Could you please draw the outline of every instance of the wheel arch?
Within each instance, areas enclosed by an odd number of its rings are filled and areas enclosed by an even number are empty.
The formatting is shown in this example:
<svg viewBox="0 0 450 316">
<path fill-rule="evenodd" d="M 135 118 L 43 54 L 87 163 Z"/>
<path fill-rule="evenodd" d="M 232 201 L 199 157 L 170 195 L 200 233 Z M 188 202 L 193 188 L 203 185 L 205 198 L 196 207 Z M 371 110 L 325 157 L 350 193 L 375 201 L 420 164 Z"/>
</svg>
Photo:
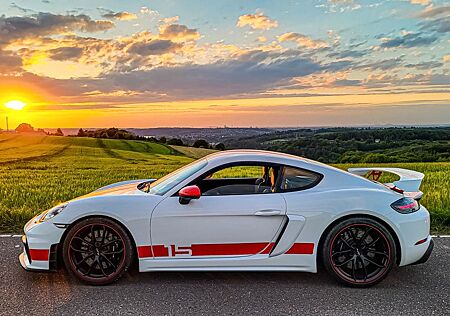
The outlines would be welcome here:
<svg viewBox="0 0 450 316">
<path fill-rule="evenodd" d="M 104 215 L 88 215 L 83 217 L 79 218 L 70 224 L 65 230 L 60 239 L 57 249 L 57 259 L 58 267 L 64 266 L 63 265 L 62 254 L 63 256 L 62 246 L 68 233 L 71 229 L 73 227 L 78 223 L 84 220 L 91 218 L 101 218 L 110 220 L 114 222 L 122 228 L 123 228 L 126 233 L 130 239 L 132 243 L 133 249 L 133 264 L 136 264 L 138 262 L 137 249 L 136 243 L 133 236 L 128 228 L 121 221 L 116 218 Z"/>
<path fill-rule="evenodd" d="M 384 226 L 391 234 L 394 240 L 396 249 L 396 264 L 399 265 L 401 261 L 401 254 L 402 254 L 400 241 L 398 235 L 389 223 L 379 217 L 370 214 L 362 213 L 354 213 L 339 217 L 329 224 L 322 233 L 317 247 L 318 251 L 317 252 L 316 260 L 317 265 L 322 265 L 322 257 L 320 249 L 322 249 L 325 240 L 327 235 L 334 226 L 343 221 L 351 218 L 358 217 L 363 217 L 372 219 L 376 221 L 380 224 Z"/>
</svg>

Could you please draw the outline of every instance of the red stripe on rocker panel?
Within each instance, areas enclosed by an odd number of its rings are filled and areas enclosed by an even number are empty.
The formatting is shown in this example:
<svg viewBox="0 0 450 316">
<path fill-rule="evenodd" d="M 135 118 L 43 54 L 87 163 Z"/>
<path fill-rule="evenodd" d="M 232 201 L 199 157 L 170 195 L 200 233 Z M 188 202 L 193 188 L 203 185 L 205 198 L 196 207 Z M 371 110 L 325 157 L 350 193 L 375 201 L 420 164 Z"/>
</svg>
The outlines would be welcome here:
<svg viewBox="0 0 450 316">
<path fill-rule="evenodd" d="M 314 247 L 314 243 L 294 243 L 291 247 L 286 253 L 287 254 L 313 254 Z"/>
<path fill-rule="evenodd" d="M 228 244 L 194 244 L 191 246 L 192 250 L 192 256 L 214 256 L 237 255 L 249 255 L 261 253 L 264 249 L 264 254 L 266 251 L 268 243 L 232 243 Z"/>
<path fill-rule="evenodd" d="M 49 259 L 49 250 L 47 249 L 29 249 L 30 258 L 33 262 L 33 260 L 38 261 L 48 261 Z"/>
<path fill-rule="evenodd" d="M 151 246 L 138 246 L 137 248 L 138 256 L 139 258 L 143 258 L 152 257 Z"/>
<path fill-rule="evenodd" d="M 168 249 L 163 245 L 157 245 L 153 246 L 139 246 L 137 247 L 138 257 L 141 258 L 162 257 L 168 257 L 169 255 Z"/>
<path fill-rule="evenodd" d="M 168 248 L 163 245 L 154 245 L 153 247 L 152 245 L 153 252 L 153 256 L 156 257 L 167 257 L 169 256 L 169 252 Z"/>
</svg>

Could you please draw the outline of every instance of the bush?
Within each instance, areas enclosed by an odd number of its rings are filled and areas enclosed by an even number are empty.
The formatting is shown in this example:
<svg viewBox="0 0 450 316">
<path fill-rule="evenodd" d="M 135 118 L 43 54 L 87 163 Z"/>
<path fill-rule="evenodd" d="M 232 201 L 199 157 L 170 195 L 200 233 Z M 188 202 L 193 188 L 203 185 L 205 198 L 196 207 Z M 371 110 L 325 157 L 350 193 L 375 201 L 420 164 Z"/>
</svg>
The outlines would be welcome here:
<svg viewBox="0 0 450 316">
<path fill-rule="evenodd" d="M 198 148 L 204 148 L 208 149 L 209 148 L 209 144 L 206 140 L 200 139 L 202 140 L 196 140 L 193 145 L 193 147 Z"/>
<path fill-rule="evenodd" d="M 225 145 L 223 143 L 219 143 L 215 145 L 214 148 L 214 149 L 219 150 L 225 150 Z"/>
</svg>

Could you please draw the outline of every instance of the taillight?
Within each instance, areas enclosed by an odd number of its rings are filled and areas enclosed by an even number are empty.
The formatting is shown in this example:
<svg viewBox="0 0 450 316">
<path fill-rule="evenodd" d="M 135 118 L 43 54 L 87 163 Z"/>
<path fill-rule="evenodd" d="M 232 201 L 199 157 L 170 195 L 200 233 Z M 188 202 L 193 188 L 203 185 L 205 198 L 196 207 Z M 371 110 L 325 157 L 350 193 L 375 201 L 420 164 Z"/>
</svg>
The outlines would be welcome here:
<svg viewBox="0 0 450 316">
<path fill-rule="evenodd" d="M 407 214 L 415 212 L 419 210 L 420 209 L 420 205 L 417 201 L 412 198 L 408 197 L 404 197 L 392 203 L 391 206 L 394 210 L 398 212 L 403 214 Z"/>
</svg>

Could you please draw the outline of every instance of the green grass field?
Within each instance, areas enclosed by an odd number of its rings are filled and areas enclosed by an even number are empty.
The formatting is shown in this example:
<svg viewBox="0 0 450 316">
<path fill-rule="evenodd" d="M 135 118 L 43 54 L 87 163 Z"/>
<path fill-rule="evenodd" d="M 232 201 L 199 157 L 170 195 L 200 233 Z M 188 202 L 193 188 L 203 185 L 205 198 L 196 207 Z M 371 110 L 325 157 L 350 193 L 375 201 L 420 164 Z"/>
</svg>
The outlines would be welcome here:
<svg viewBox="0 0 450 316">
<path fill-rule="evenodd" d="M 19 232 L 28 219 L 60 202 L 65 201 L 92 191 L 104 185 L 124 180 L 146 178 L 158 178 L 199 157 L 213 152 L 209 150 L 180 147 L 173 148 L 149 142 L 68 137 L 36 136 L 8 134 L 0 134 L 0 232 Z M 423 204 L 431 211 L 433 231 L 445 232 L 450 230 L 450 163 L 409 163 L 407 164 L 390 164 L 396 166 L 420 171 L 426 174 L 422 189 L 424 193 Z M 350 165 L 337 165 L 342 168 L 348 168 Z"/>
</svg>

